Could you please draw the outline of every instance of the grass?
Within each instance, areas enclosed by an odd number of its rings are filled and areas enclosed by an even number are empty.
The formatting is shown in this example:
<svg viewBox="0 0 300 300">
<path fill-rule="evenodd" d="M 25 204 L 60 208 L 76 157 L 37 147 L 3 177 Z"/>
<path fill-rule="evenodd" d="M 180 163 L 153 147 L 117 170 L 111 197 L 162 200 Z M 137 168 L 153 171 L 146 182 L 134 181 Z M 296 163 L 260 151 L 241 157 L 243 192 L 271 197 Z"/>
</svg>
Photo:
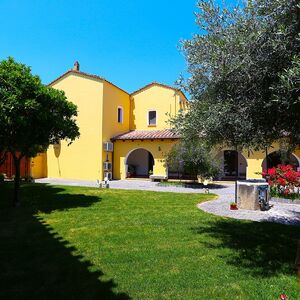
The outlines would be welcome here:
<svg viewBox="0 0 300 300">
<path fill-rule="evenodd" d="M 287 226 L 269 223 L 259 223 L 235 220 L 218 217 L 203 212 L 196 208 L 197 203 L 213 198 L 212 195 L 160 193 L 139 191 L 105 190 L 90 188 L 47 186 L 26 184 L 22 188 L 22 206 L 16 209 L 10 208 L 11 185 L 5 184 L 0 187 L 0 299 L 180 299 L 277 299 L 281 293 L 286 293 L 290 299 L 300 299 L 300 287 L 293 266 L 295 259 L 300 232 L 299 227 Z"/>
</svg>

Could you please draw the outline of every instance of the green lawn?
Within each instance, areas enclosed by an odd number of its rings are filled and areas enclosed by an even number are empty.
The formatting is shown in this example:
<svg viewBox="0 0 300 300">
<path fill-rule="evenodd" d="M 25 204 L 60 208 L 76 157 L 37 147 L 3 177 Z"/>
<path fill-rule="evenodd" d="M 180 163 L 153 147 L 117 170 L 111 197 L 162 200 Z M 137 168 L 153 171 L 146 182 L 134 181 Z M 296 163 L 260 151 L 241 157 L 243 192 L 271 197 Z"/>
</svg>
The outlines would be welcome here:
<svg viewBox="0 0 300 300">
<path fill-rule="evenodd" d="M 293 268 L 300 232 L 300 228 L 268 223 L 258 223 L 220 218 L 203 212 L 196 208 L 196 204 L 207 199 L 213 199 L 212 195 L 160 193 L 137 191 L 105 190 L 86 188 L 33 185 L 24 185 L 21 192 L 23 204 L 20 208 L 14 209 L 10 207 L 11 185 L 0 185 L 0 299 L 252 299 L 277 299 L 280 293 L 285 292 L 290 299 L 300 299 L 300 286 Z"/>
</svg>

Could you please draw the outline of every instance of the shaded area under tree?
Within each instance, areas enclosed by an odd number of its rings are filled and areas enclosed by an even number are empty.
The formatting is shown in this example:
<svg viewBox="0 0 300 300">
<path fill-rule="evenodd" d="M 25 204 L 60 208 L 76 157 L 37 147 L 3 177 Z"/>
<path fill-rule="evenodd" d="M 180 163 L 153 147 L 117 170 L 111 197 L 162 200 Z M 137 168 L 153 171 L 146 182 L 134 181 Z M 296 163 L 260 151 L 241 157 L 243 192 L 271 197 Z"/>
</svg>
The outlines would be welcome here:
<svg viewBox="0 0 300 300">
<path fill-rule="evenodd" d="M 231 249 L 235 251 L 230 251 L 228 256 L 225 255 L 221 257 L 225 262 L 238 268 L 244 267 L 246 272 L 248 272 L 254 276 L 259 277 L 268 277 L 277 276 L 281 274 L 291 274 L 295 273 L 295 261 L 300 233 L 299 227 L 295 226 L 289 226 L 289 235 L 286 234 L 286 228 L 279 224 L 263 222 L 247 222 L 236 220 L 219 220 L 215 222 L 211 222 L 209 227 L 197 227 L 191 228 L 195 233 L 212 237 L 216 239 L 216 243 L 207 243 L 204 245 L 212 250 L 219 247 Z"/>
<path fill-rule="evenodd" d="M 33 185 L 24 185 L 22 191 L 23 205 L 17 210 L 12 208 L 8 199 L 12 195 L 11 191 L 13 186 L 9 184 L 5 184 L 0 187 L 0 263 L 0 299 L 7 299 L 131 299 L 126 293 L 117 294 L 113 290 L 117 286 L 113 280 L 100 280 L 104 273 L 95 269 L 92 264 L 81 256 L 76 255 L 76 248 L 71 245 L 56 234 L 49 225 L 45 224 L 41 218 L 37 216 L 38 212 L 50 213 L 54 210 L 66 210 L 78 207 L 87 207 L 102 200 L 98 197 L 76 194 L 70 194 L 60 193 L 64 190 L 53 186 Z"/>
</svg>

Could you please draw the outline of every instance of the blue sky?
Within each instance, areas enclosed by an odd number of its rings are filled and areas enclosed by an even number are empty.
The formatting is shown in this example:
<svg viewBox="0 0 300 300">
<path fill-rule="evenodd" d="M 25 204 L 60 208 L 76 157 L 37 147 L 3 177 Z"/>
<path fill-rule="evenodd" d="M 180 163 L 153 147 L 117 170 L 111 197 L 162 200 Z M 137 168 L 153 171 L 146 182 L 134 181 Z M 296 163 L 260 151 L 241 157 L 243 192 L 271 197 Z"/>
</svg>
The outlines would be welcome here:
<svg viewBox="0 0 300 300">
<path fill-rule="evenodd" d="M 196 0 L 153 0 L 149 1 L 137 0 L 91 0 L 87 1 L 69 0 L 30 0 L 26 1 L 0 0 L 0 7 L 1 13 L 0 60 L 10 56 L 21 62 L 31 66 L 34 73 L 39 75 L 44 83 L 48 83 L 72 67 L 75 60 L 79 60 L 82 71 L 102 76 L 129 92 L 133 91 L 153 81 L 160 82 L 173 85 L 180 73 L 185 71 L 186 67 L 184 58 L 178 49 L 180 39 L 190 39 L 192 34 L 197 32 L 197 27 L 195 23 Z"/>
</svg>

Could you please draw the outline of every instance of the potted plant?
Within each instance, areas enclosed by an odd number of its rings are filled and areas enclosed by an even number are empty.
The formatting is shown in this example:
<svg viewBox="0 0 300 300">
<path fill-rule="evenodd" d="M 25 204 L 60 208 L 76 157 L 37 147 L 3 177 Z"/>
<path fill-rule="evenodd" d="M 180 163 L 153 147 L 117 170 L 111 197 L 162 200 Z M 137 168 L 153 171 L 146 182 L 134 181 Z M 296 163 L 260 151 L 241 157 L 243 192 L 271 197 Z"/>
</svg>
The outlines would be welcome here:
<svg viewBox="0 0 300 300">
<path fill-rule="evenodd" d="M 232 202 L 230 204 L 230 210 L 237 210 L 238 209 L 237 204 L 238 203 Z"/>
</svg>

